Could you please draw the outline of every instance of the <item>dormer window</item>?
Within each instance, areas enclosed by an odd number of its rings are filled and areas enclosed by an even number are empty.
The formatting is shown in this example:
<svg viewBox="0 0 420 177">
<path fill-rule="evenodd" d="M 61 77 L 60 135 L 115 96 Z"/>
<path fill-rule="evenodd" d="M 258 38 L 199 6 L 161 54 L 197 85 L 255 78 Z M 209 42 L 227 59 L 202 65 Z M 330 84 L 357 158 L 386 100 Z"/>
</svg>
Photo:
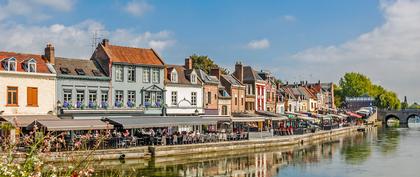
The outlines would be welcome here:
<svg viewBox="0 0 420 177">
<path fill-rule="evenodd" d="M 178 82 L 178 75 L 175 69 L 171 72 L 171 82 L 176 83 Z"/>
<path fill-rule="evenodd" d="M 16 71 L 16 59 L 14 58 L 11 58 L 3 60 L 2 65 L 3 63 L 3 68 L 7 71 Z"/>
<path fill-rule="evenodd" d="M 77 68 L 75 70 L 78 75 L 85 75 L 85 73 L 83 69 Z"/>
<path fill-rule="evenodd" d="M 32 59 L 25 61 L 25 63 L 23 65 L 26 72 L 36 72 L 36 61 L 33 59 Z"/>
<path fill-rule="evenodd" d="M 191 74 L 190 78 L 191 76 L 191 83 L 196 84 L 197 82 L 197 76 L 195 74 Z"/>
<path fill-rule="evenodd" d="M 64 67 L 60 67 L 60 70 L 62 74 L 69 74 L 70 72 L 70 70 L 69 69 Z"/>
</svg>

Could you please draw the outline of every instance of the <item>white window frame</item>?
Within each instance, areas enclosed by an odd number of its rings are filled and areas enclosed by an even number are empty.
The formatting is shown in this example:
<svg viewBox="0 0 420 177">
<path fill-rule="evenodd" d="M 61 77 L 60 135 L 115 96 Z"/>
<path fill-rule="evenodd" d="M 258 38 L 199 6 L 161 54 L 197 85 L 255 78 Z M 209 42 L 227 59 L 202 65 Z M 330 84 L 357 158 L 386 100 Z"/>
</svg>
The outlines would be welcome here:
<svg viewBox="0 0 420 177">
<path fill-rule="evenodd" d="M 197 106 L 197 92 L 191 92 L 191 105 L 193 106 Z"/>
<path fill-rule="evenodd" d="M 91 102 L 91 101 L 95 103 L 96 101 L 97 103 L 97 91 L 95 90 L 89 90 L 88 95 L 88 101 Z"/>
<path fill-rule="evenodd" d="M 7 60 L 7 71 L 16 71 L 17 69 L 17 62 L 15 58 L 11 58 Z M 11 65 L 13 63 L 14 67 L 12 70 Z"/>
<path fill-rule="evenodd" d="M 72 90 L 68 89 L 63 89 L 63 102 L 68 101 L 66 102 L 71 102 L 72 100 Z"/>
<path fill-rule="evenodd" d="M 83 103 L 85 100 L 85 90 L 76 90 L 76 102 L 80 102 L 79 101 Z"/>
<path fill-rule="evenodd" d="M 176 83 L 178 82 L 178 74 L 176 70 L 174 69 L 171 74 L 171 82 Z"/>
<path fill-rule="evenodd" d="M 197 76 L 195 74 L 191 74 L 191 83 L 196 84 L 197 82 Z"/>
<path fill-rule="evenodd" d="M 128 69 L 128 81 L 131 82 L 136 82 L 136 67 L 134 66 L 129 66 Z"/>
<path fill-rule="evenodd" d="M 122 90 L 115 90 L 115 102 L 117 102 L 118 101 L 122 103 L 124 100 L 124 91 Z"/>
<path fill-rule="evenodd" d="M 171 94 L 171 105 L 177 105 L 178 101 L 177 100 L 177 92 L 176 91 L 172 91 Z"/>
<path fill-rule="evenodd" d="M 127 101 L 131 101 L 132 103 L 136 104 L 136 91 L 130 90 L 128 91 L 127 92 Z"/>
<path fill-rule="evenodd" d="M 159 83 L 160 81 L 160 72 L 158 68 L 153 68 L 152 71 L 152 82 L 155 83 Z"/>
<path fill-rule="evenodd" d="M 150 73 L 151 69 L 149 68 L 143 68 L 143 82 L 146 83 L 150 83 Z"/>
<path fill-rule="evenodd" d="M 108 91 L 103 91 L 105 90 L 101 91 L 101 103 L 104 102 L 108 102 L 109 96 L 108 98 L 109 94 L 108 96 Z"/>
<path fill-rule="evenodd" d="M 119 65 L 115 65 L 115 81 L 122 82 L 123 82 L 124 76 L 124 70 L 123 66 Z"/>
</svg>

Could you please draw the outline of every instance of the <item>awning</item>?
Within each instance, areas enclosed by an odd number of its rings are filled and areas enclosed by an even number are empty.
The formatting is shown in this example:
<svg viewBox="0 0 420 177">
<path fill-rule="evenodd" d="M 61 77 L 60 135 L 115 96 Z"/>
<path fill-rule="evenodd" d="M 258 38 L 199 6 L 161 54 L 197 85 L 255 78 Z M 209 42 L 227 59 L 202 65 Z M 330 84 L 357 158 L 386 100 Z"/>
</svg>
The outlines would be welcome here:
<svg viewBox="0 0 420 177">
<path fill-rule="evenodd" d="M 231 120 L 231 116 L 215 115 L 203 115 L 199 117 L 202 117 L 200 118 L 206 119 L 220 121 L 229 121 Z"/>
<path fill-rule="evenodd" d="M 52 115 L 6 115 L 2 116 L 0 116 L 0 120 L 1 119 L 10 123 L 14 126 L 17 127 L 26 127 L 36 120 L 59 120 L 61 119 L 56 116 Z"/>
<path fill-rule="evenodd" d="M 174 126 L 189 125 L 210 125 L 217 124 L 217 120 L 210 119 L 206 119 L 196 116 L 155 116 L 157 117 L 152 116 L 149 116 L 145 117 L 141 117 L 119 118 L 107 118 L 111 124 L 125 128 L 123 129 L 143 128 L 166 127 Z"/>
<path fill-rule="evenodd" d="M 363 117 L 355 113 L 351 112 L 347 112 L 348 115 L 352 117 L 358 118 L 362 118 Z"/>
<path fill-rule="evenodd" d="M 274 121 L 280 121 L 289 120 L 289 118 L 285 116 L 280 116 L 276 117 L 271 117 L 270 119 Z"/>
<path fill-rule="evenodd" d="M 35 121 L 27 127 L 29 128 L 27 129 L 32 129 L 36 124 L 40 129 L 44 128 L 48 131 L 60 131 L 81 130 L 96 130 L 113 129 L 113 125 L 107 123 L 100 120 L 72 120 L 74 119 L 69 120 L 65 120 L 61 119 L 62 120 L 45 120 Z"/>
<path fill-rule="evenodd" d="M 265 118 L 263 117 L 233 117 L 231 118 L 232 122 L 260 122 L 265 121 Z"/>
</svg>

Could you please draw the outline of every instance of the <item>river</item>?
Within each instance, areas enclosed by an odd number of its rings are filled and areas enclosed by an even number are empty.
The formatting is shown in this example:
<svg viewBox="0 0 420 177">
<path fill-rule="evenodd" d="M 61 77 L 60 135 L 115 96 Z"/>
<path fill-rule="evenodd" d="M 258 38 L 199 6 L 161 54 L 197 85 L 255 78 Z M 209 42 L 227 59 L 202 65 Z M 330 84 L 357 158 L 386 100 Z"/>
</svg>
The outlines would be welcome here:
<svg viewBox="0 0 420 177">
<path fill-rule="evenodd" d="M 98 170 L 97 176 L 112 176 L 117 174 L 123 176 L 216 176 L 271 177 L 370 177 L 378 176 L 385 177 L 411 177 L 420 176 L 420 167 L 417 162 L 420 158 L 420 128 L 376 128 L 368 132 L 356 133 L 350 135 L 337 137 L 333 139 L 321 141 L 316 143 L 291 147 L 287 147 L 267 149 L 261 151 L 251 150 L 249 152 L 237 154 L 210 154 L 198 156 L 162 158 L 147 160 L 135 160 L 102 162 L 105 170 Z"/>
</svg>

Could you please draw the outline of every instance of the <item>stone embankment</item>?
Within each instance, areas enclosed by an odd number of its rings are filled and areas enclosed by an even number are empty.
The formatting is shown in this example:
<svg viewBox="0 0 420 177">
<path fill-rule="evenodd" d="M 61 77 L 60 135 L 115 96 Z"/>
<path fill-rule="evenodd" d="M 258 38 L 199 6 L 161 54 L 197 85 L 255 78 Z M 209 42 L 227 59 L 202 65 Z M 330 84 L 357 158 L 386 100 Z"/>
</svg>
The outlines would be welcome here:
<svg viewBox="0 0 420 177">
<path fill-rule="evenodd" d="M 335 129 L 327 131 L 319 131 L 315 133 L 311 133 L 302 135 L 278 136 L 267 138 L 238 141 L 229 141 L 210 143 L 180 145 L 158 146 L 149 146 L 117 149 L 99 150 L 88 152 L 84 151 L 58 152 L 50 153 L 43 155 L 46 161 L 74 161 L 77 159 L 82 159 L 87 158 L 90 160 L 105 160 L 128 159 L 138 159 L 156 157 L 186 156 L 191 155 L 199 155 L 205 153 L 219 152 L 226 153 L 235 152 L 276 147 L 281 147 L 292 146 L 314 142 L 324 139 L 328 140 L 336 136 L 354 133 L 357 132 L 357 127 L 345 127 L 343 128 Z"/>
</svg>

